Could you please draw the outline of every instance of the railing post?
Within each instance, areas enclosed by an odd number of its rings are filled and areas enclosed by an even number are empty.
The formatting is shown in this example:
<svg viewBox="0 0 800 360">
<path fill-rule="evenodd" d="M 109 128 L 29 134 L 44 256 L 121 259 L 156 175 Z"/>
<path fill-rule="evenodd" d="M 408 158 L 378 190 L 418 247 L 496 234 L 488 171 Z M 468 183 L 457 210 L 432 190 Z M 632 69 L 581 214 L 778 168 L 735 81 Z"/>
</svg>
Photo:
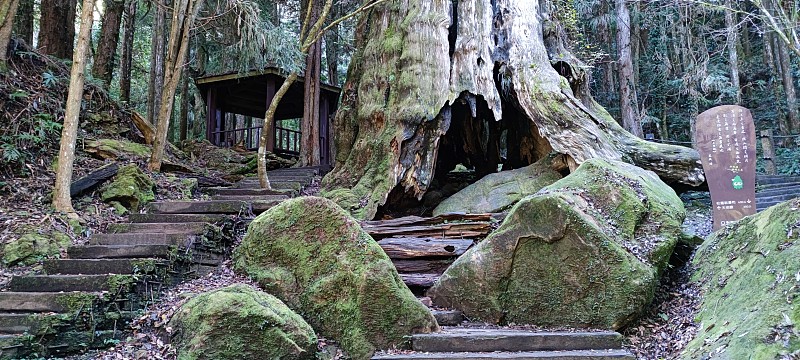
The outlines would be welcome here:
<svg viewBox="0 0 800 360">
<path fill-rule="evenodd" d="M 765 168 L 766 174 L 771 175 L 777 174 L 776 165 L 774 159 L 775 158 L 774 143 L 772 129 L 767 129 L 760 132 L 761 141 L 762 145 L 762 157 L 765 163 Z"/>
</svg>

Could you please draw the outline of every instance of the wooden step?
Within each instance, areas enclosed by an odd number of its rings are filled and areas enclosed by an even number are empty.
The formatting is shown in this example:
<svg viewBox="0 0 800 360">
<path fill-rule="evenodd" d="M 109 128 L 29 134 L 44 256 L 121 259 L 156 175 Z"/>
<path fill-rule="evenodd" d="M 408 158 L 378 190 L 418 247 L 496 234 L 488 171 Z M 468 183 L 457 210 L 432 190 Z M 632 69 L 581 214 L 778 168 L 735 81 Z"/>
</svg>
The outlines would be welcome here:
<svg viewBox="0 0 800 360">
<path fill-rule="evenodd" d="M 91 245 L 89 246 L 75 246 L 71 247 L 66 251 L 69 257 L 75 259 L 108 259 L 131 258 L 167 258 L 174 246 L 164 245 Z"/>
<path fill-rule="evenodd" d="M 230 215 L 224 214 L 129 214 L 129 220 L 133 223 L 182 223 L 195 222 L 218 223 L 230 217 Z"/>
<path fill-rule="evenodd" d="M 371 357 L 374 360 L 500 360 L 504 359 L 525 360 L 636 360 L 636 357 L 626 350 L 575 350 L 573 351 L 546 351 L 524 352 L 500 352 L 482 353 L 468 352 L 446 353 L 410 353 L 382 354 Z"/>
<path fill-rule="evenodd" d="M 5 334 L 20 334 L 31 331 L 36 328 L 39 322 L 36 316 L 31 314 L 11 313 L 0 313 L 0 333 Z"/>
<path fill-rule="evenodd" d="M 290 190 L 297 191 L 301 190 L 302 186 L 299 182 L 272 182 L 271 180 L 270 184 L 272 189 L 279 190 Z M 259 183 L 255 182 L 240 182 L 235 184 L 230 188 L 237 189 L 260 189 Z"/>
<path fill-rule="evenodd" d="M 27 275 L 25 276 L 16 276 L 12 278 L 9 284 L 9 290 L 17 292 L 58 292 L 87 291 L 91 292 L 110 291 L 117 291 L 115 287 L 120 284 L 114 282 L 115 277 L 124 276 L 126 275 Z"/>
<path fill-rule="evenodd" d="M 453 257 L 460 256 L 470 248 L 474 243 L 472 239 L 446 239 L 425 237 L 421 238 L 407 237 L 400 237 L 396 238 L 386 238 L 377 242 L 390 258 L 395 259 L 409 259 L 431 257 Z"/>
<path fill-rule="evenodd" d="M 281 200 L 259 201 L 214 200 L 209 201 L 176 201 L 154 202 L 147 205 L 147 209 L 149 213 L 158 214 L 247 214 L 251 212 L 255 214 L 261 213 L 278 204 Z"/>
<path fill-rule="evenodd" d="M 286 195 L 214 195 L 210 198 L 215 201 L 223 201 L 227 200 L 234 201 L 280 201 L 285 200 L 291 198 Z"/>
<path fill-rule="evenodd" d="M 545 332 L 503 329 L 449 328 L 442 332 L 427 334 L 417 334 L 412 336 L 412 347 L 414 351 L 429 352 L 495 352 L 560 351 L 570 350 L 621 349 L 623 336 L 618 333 L 606 331 L 600 332 Z"/>
<path fill-rule="evenodd" d="M 403 273 L 442 273 L 453 263 L 453 259 L 393 259 L 392 261 L 398 272 Z"/>
<path fill-rule="evenodd" d="M 99 296 L 99 293 L 79 292 L 0 292 L 0 311 L 5 312 L 25 313 L 32 312 L 63 312 L 68 310 L 67 306 L 74 296 L 91 295 Z"/>
<path fill-rule="evenodd" d="M 288 174 L 290 175 L 268 175 L 268 179 L 271 185 L 274 183 L 285 183 L 296 182 L 303 186 L 307 186 L 311 184 L 314 176 L 294 175 Z M 260 184 L 259 180 L 254 178 L 245 178 L 237 183 L 252 184 L 256 185 Z"/>
<path fill-rule="evenodd" d="M 44 269 L 47 274 L 71 274 L 75 275 L 80 274 L 89 275 L 112 274 L 131 274 L 137 271 L 145 271 L 145 265 L 154 264 L 167 264 L 163 259 L 148 259 L 136 258 L 134 259 L 64 259 L 46 260 L 44 263 Z"/>
<path fill-rule="evenodd" d="M 91 237 L 89 241 L 89 245 L 166 245 L 187 246 L 192 243 L 197 235 L 176 233 L 113 233 L 111 234 L 96 234 Z"/>
<path fill-rule="evenodd" d="M 151 233 L 174 234 L 202 234 L 210 224 L 206 222 L 186 222 L 182 223 L 128 223 L 112 224 L 108 226 L 109 233 Z"/>
<path fill-rule="evenodd" d="M 225 195 L 236 196 L 255 195 L 262 196 L 273 195 L 280 196 L 278 195 L 295 196 L 296 192 L 292 190 L 284 190 L 274 189 L 270 190 L 257 188 L 244 189 L 240 188 L 230 188 L 227 187 L 223 188 L 207 188 L 203 191 L 212 195 Z"/>
<path fill-rule="evenodd" d="M 441 274 L 429 273 L 401 273 L 400 276 L 403 281 L 407 286 L 412 287 L 430 288 L 437 281 Z"/>
</svg>

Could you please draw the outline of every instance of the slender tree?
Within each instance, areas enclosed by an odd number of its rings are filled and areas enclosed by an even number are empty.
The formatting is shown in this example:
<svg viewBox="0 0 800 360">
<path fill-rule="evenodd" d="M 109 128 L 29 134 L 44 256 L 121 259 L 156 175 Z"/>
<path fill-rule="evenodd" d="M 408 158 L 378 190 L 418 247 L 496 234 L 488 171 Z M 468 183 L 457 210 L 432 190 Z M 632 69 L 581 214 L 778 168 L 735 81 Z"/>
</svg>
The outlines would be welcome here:
<svg viewBox="0 0 800 360">
<path fill-rule="evenodd" d="M 4 1 L 0 6 L 0 73 L 5 73 L 7 70 L 7 48 L 11 35 L 14 22 L 14 18 L 19 4 L 18 0 L 13 0 L 9 1 Z"/>
<path fill-rule="evenodd" d="M 77 216 L 71 203 L 70 186 L 72 178 L 76 139 L 79 120 L 85 75 L 86 62 L 90 41 L 94 0 L 83 0 L 80 29 L 76 50 L 73 55 L 68 94 L 58 157 L 58 162 L 53 199 L 53 205 L 54 209 L 71 215 L 69 216 Z"/>
<path fill-rule="evenodd" d="M 639 121 L 633 62 L 631 51 L 631 23 L 630 14 L 625 0 L 615 0 L 616 7 L 617 29 L 617 35 L 619 79 L 620 109 L 622 124 L 624 128 L 634 135 L 641 138 L 643 134 L 640 121 Z"/>
<path fill-rule="evenodd" d="M 183 141 L 187 139 L 188 126 L 189 116 L 189 100 L 191 96 L 189 92 L 189 80 L 189 75 L 185 68 L 182 75 L 181 88 L 181 102 L 180 106 L 179 129 L 179 135 L 178 137 L 179 141 Z"/>
<path fill-rule="evenodd" d="M 147 167 L 152 171 L 159 171 L 162 162 L 167 141 L 167 135 L 174 104 L 175 94 L 185 65 L 185 61 L 189 46 L 189 36 L 196 17 L 203 4 L 202 0 L 174 0 L 171 27 L 167 49 L 166 66 L 164 78 L 164 87 L 161 98 L 155 139 L 152 154 Z"/>
<path fill-rule="evenodd" d="M 300 162 L 302 166 L 315 166 L 320 164 L 319 125 L 320 86 L 321 64 L 321 38 L 312 43 L 307 51 L 304 85 L 304 109 L 301 127 L 301 133 Z M 309 27 L 320 19 L 323 4 L 319 1 L 308 0 L 306 4 L 308 16 L 306 20 L 310 23 L 303 26 Z"/>
<path fill-rule="evenodd" d="M 161 0 L 151 0 L 155 9 L 153 15 L 154 15 L 152 36 L 150 69 L 148 87 L 148 96 L 147 119 L 151 124 L 156 124 L 159 110 L 161 106 L 162 93 L 165 79 L 165 66 L 164 61 L 165 47 L 166 17 L 166 4 Z"/>
<path fill-rule="evenodd" d="M 734 100 L 735 104 L 740 104 L 742 100 L 741 95 L 741 88 L 739 78 L 739 64 L 737 47 L 738 39 L 738 27 L 736 19 L 736 15 L 732 0 L 726 0 L 725 19 L 725 23 L 727 32 L 726 37 L 726 45 L 728 52 L 728 59 L 730 71 L 731 85 L 734 90 Z"/>
<path fill-rule="evenodd" d="M 63 59 L 67 59 L 73 56 L 73 45 L 75 34 L 74 22 L 76 11 L 76 0 L 41 0 L 40 11 L 40 24 L 38 40 L 38 49 L 45 54 L 54 56 Z"/>
<path fill-rule="evenodd" d="M 107 86 L 111 84 L 114 66 L 114 61 L 119 40 L 120 27 L 122 19 L 123 10 L 125 9 L 125 4 L 124 0 L 105 0 L 104 5 L 105 11 L 103 15 L 100 35 L 97 46 L 97 50 L 95 53 L 92 74 L 94 78 L 102 80 Z"/>
<path fill-rule="evenodd" d="M 122 55 L 119 80 L 120 84 L 120 100 L 126 104 L 130 103 L 131 80 L 132 72 L 132 57 L 135 28 L 136 16 L 138 5 L 138 0 L 128 0 L 124 13 L 124 28 L 122 46 Z"/>
<path fill-rule="evenodd" d="M 19 0 L 19 5 L 14 26 L 14 33 L 29 45 L 33 45 L 34 23 L 34 0 Z"/>
</svg>

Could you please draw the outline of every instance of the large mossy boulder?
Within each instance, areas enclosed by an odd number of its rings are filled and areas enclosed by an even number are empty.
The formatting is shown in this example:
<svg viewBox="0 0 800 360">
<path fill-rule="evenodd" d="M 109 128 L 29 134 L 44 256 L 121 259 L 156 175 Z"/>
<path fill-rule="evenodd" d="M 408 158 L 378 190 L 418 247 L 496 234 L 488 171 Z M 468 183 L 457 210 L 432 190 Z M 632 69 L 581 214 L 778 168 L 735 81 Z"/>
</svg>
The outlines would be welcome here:
<svg viewBox="0 0 800 360">
<path fill-rule="evenodd" d="M 301 317 L 272 295 L 243 284 L 236 284 L 198 295 L 181 306 L 168 324 L 173 328 L 171 343 L 178 349 L 178 359 L 189 360 L 289 359 L 315 359 L 317 340 L 314 331 Z"/>
<path fill-rule="evenodd" d="M 625 163 L 594 159 L 585 162 L 570 175 L 520 201 L 511 211 L 500 227 L 487 238 L 461 256 L 443 275 L 429 292 L 435 304 L 462 310 L 467 317 L 494 323 L 507 323 L 619 329 L 634 318 L 652 301 L 660 273 L 665 267 L 681 232 L 681 226 L 685 213 L 682 203 L 675 193 L 653 173 Z"/>
<path fill-rule="evenodd" d="M 106 138 L 95 140 L 86 140 L 84 147 L 84 151 L 99 159 L 105 160 L 109 159 L 113 160 L 124 159 L 143 159 L 149 157 L 151 153 L 151 149 L 149 146 L 120 139 L 113 139 Z"/>
<path fill-rule="evenodd" d="M 550 155 L 531 165 L 518 169 L 490 174 L 484 177 L 443 201 L 433 211 L 434 216 L 449 213 L 495 213 L 504 211 L 509 209 L 525 196 L 536 193 L 542 188 L 553 183 L 562 178 L 561 174 L 553 169 L 552 165 L 555 155 Z"/>
<path fill-rule="evenodd" d="M 389 258 L 378 245 L 347 212 L 328 199 L 313 197 L 302 197 L 285 201 L 258 216 L 250 225 L 241 245 L 234 251 L 234 266 L 236 270 L 252 277 L 268 292 L 275 295 L 300 314 L 323 336 L 337 340 L 353 359 L 368 359 L 375 350 L 402 345 L 410 334 L 438 331 L 438 325 L 428 309 L 420 303 L 402 281 Z"/>
<path fill-rule="evenodd" d="M 4 245 L 2 251 L 2 259 L 4 264 L 8 266 L 19 265 L 30 265 L 46 258 L 58 257 L 62 250 L 70 246 L 72 242 L 71 238 L 65 233 L 55 230 L 43 233 L 34 229 L 26 228 L 20 231 L 21 235 Z"/>
<path fill-rule="evenodd" d="M 698 282 L 702 296 L 699 311 L 695 318 L 698 323 L 698 332 L 682 353 L 682 359 L 800 359 L 800 198 L 774 206 L 714 232 L 698 249 L 692 261 L 696 270 L 691 280 Z"/>
<path fill-rule="evenodd" d="M 113 181 L 104 187 L 101 196 L 102 200 L 113 205 L 119 210 L 123 208 L 134 211 L 138 210 L 141 206 L 148 202 L 153 201 L 155 197 L 154 191 L 154 183 L 147 174 L 142 171 L 136 164 L 131 164 L 120 168 Z"/>
</svg>

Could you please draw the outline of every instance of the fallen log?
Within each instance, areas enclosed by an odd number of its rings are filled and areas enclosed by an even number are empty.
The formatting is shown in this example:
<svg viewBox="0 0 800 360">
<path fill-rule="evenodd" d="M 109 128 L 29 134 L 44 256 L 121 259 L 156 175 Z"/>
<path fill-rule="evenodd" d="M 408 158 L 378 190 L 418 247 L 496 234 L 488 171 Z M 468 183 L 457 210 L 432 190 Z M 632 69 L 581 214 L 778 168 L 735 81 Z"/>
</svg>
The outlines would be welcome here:
<svg viewBox="0 0 800 360">
<path fill-rule="evenodd" d="M 407 259 L 393 259 L 392 261 L 399 273 L 434 273 L 441 274 L 452 264 L 453 260 L 451 259 L 415 259 L 411 260 Z"/>
<path fill-rule="evenodd" d="M 472 238 L 485 236 L 492 230 L 489 222 L 469 222 L 467 223 L 453 223 L 434 225 L 408 226 L 393 226 L 371 225 L 365 224 L 361 227 L 376 240 L 393 237 L 420 237 L 443 238 Z"/>
<path fill-rule="evenodd" d="M 70 188 L 70 196 L 74 197 L 97 187 L 105 181 L 111 178 L 117 174 L 119 167 L 115 162 L 102 167 L 79 179 L 71 183 Z"/>
<path fill-rule="evenodd" d="M 433 286 L 433 285 L 440 276 L 439 274 L 427 273 L 418 273 L 414 274 L 399 274 L 401 278 L 406 285 L 410 287 L 419 287 L 428 288 Z"/>
<path fill-rule="evenodd" d="M 152 145 L 155 138 L 155 131 L 154 126 L 143 117 L 137 111 L 132 111 L 131 116 L 132 122 L 136 127 L 142 134 L 145 140 L 145 144 Z"/>
<path fill-rule="evenodd" d="M 448 222 L 475 222 L 490 221 L 492 217 L 492 214 L 471 214 L 450 213 L 432 217 L 428 217 L 410 216 L 386 220 L 364 221 L 361 225 L 376 226 L 406 226 L 429 225 L 433 225 Z"/>
<path fill-rule="evenodd" d="M 414 238 L 402 237 L 400 238 L 389 238 L 378 241 L 378 243 L 391 259 L 409 259 L 425 257 L 449 257 L 460 256 L 469 248 L 473 245 L 473 239 L 448 239 L 426 238 Z"/>
</svg>

